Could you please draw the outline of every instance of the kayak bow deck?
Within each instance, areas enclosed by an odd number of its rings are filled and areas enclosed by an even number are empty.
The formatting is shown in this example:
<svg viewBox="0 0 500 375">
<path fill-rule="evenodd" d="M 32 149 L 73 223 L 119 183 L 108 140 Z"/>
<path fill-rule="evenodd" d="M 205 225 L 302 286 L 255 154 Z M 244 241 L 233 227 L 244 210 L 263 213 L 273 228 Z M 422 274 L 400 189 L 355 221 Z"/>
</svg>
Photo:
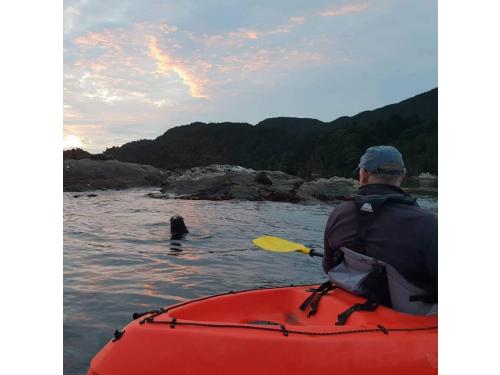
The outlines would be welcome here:
<svg viewBox="0 0 500 375">
<path fill-rule="evenodd" d="M 401 313 L 382 306 L 373 311 L 357 311 L 350 315 L 344 325 L 335 325 L 338 315 L 365 300 L 337 288 L 322 296 L 316 313 L 308 318 L 309 308 L 303 311 L 298 308 L 317 286 L 310 285 L 262 289 L 228 293 L 185 302 L 137 317 L 115 336 L 92 360 L 88 375 L 139 374 L 143 375 L 212 374 L 316 374 L 437 374 L 437 316 L 418 316 Z"/>
</svg>

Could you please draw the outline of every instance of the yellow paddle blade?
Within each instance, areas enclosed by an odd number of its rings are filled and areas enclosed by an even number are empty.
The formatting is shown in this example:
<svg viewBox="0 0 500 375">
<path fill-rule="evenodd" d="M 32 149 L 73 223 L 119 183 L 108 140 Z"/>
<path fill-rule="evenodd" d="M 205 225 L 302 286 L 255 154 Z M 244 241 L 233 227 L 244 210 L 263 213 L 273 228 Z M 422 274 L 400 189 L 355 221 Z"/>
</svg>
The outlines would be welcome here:
<svg viewBox="0 0 500 375">
<path fill-rule="evenodd" d="M 282 239 L 278 237 L 268 236 L 264 236 L 257 238 L 252 241 L 256 246 L 267 251 L 280 252 L 284 253 L 287 252 L 297 251 L 301 252 L 305 254 L 309 254 L 311 249 L 308 248 L 303 245 Z"/>
</svg>

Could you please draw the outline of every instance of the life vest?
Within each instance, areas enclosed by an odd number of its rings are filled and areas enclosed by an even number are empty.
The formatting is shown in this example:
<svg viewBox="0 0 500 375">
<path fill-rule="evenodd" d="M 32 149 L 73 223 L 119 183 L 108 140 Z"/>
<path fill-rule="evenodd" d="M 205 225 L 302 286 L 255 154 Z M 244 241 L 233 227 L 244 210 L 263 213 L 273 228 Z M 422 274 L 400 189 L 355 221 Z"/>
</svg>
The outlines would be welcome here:
<svg viewBox="0 0 500 375">
<path fill-rule="evenodd" d="M 366 255 L 365 236 L 371 224 L 385 205 L 395 203 L 416 205 L 416 198 L 410 196 L 394 195 L 382 195 L 378 196 L 352 196 L 356 206 L 358 216 L 355 240 L 337 250 L 338 263 L 327 274 L 332 283 L 355 294 L 365 296 L 370 300 L 387 306 L 402 312 L 419 315 L 430 315 L 437 314 L 437 291 L 430 291 L 413 284 L 406 279 L 390 264 Z"/>
</svg>

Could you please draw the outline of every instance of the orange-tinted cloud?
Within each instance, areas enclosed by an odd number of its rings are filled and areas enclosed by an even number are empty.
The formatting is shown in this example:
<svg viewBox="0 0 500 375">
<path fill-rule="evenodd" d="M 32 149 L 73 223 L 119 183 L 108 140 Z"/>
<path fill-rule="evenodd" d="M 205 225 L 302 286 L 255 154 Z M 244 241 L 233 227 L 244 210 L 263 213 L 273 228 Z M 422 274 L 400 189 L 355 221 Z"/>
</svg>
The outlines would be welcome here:
<svg viewBox="0 0 500 375">
<path fill-rule="evenodd" d="M 351 13 L 356 13 L 361 12 L 369 8 L 370 4 L 366 2 L 364 3 L 360 3 L 347 5 L 341 6 L 343 7 L 327 9 L 319 13 L 320 16 L 329 16 L 327 17 L 339 16 Z"/>
<path fill-rule="evenodd" d="M 303 16 L 293 16 L 295 17 L 291 17 L 290 20 L 291 22 L 297 25 L 303 24 L 305 21 L 305 17 Z"/>
<path fill-rule="evenodd" d="M 303 66 L 309 66 L 312 64 L 320 64 L 325 62 L 325 58 L 318 52 L 311 52 L 299 50 L 289 50 L 285 48 L 279 48 L 277 49 L 262 49 L 254 51 L 249 51 L 239 55 L 234 55 L 224 56 L 216 67 L 218 71 L 225 74 L 236 73 L 240 73 L 240 76 L 246 73 L 273 69 L 281 72 Z"/>
<path fill-rule="evenodd" d="M 192 97 L 197 98 L 207 98 L 208 96 L 205 92 L 206 79 L 198 77 L 186 66 L 180 62 L 175 60 L 170 56 L 161 50 L 155 37 L 151 36 L 148 39 L 149 56 L 155 60 L 157 68 L 157 72 L 161 75 L 165 76 L 173 72 L 180 77 L 184 85 L 188 86 Z M 210 69 L 211 65 L 207 63 L 203 63 L 203 67 L 206 69 Z"/>
<path fill-rule="evenodd" d="M 277 34 L 288 33 L 292 32 L 294 28 L 305 23 L 305 16 L 293 16 L 295 17 L 290 17 L 289 22 L 267 29 L 260 30 L 256 29 L 240 28 L 236 31 L 232 31 L 226 34 L 204 35 L 200 38 L 196 37 L 192 32 L 186 32 L 190 39 L 196 42 L 202 42 L 206 47 L 227 46 L 232 47 L 239 46 L 243 46 L 246 42 L 264 38 Z"/>
<path fill-rule="evenodd" d="M 257 32 L 253 31 L 249 31 L 248 33 L 247 31 L 247 35 L 248 39 L 257 39 Z"/>
<path fill-rule="evenodd" d="M 79 37 L 75 38 L 74 42 L 81 47 L 94 47 L 98 46 L 111 50 L 121 51 L 122 49 L 120 45 L 116 40 L 117 38 L 116 33 L 109 31 L 105 31 L 100 33 L 96 32 L 90 32 L 84 36 Z"/>
<path fill-rule="evenodd" d="M 303 24 L 304 24 L 305 20 L 305 16 L 294 16 L 289 19 L 289 22 L 283 25 L 280 25 L 266 32 L 266 34 L 273 35 L 271 34 L 286 33 L 291 33 L 294 28 Z"/>
<path fill-rule="evenodd" d="M 158 108 L 180 103 L 184 96 L 184 87 L 188 86 L 188 95 L 194 98 L 208 98 L 206 87 L 208 82 L 207 75 L 212 65 L 196 56 L 189 58 L 189 64 L 185 63 L 186 59 L 179 57 L 178 50 L 182 48 L 175 34 L 178 27 L 162 23 L 139 22 L 128 28 L 107 29 L 100 32 L 90 32 L 74 39 L 74 62 L 65 69 L 65 89 L 79 95 L 80 99 L 112 104 L 120 102 L 144 103 Z M 157 76 L 167 76 L 170 72 L 180 77 L 180 85 L 174 82 L 174 86 L 165 86 Z M 183 88 L 179 91 L 175 86 Z"/>
</svg>

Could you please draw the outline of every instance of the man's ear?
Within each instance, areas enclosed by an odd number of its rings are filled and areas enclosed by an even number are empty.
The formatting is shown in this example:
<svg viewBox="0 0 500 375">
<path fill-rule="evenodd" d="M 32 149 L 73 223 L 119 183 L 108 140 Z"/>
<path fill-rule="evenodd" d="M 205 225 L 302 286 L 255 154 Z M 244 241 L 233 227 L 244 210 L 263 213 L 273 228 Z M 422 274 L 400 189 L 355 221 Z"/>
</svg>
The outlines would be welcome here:
<svg viewBox="0 0 500 375">
<path fill-rule="evenodd" d="M 401 176 L 400 180 L 400 184 L 404 181 L 405 177 L 406 179 L 407 171 L 405 167 L 403 173 Z"/>
<path fill-rule="evenodd" d="M 359 181 L 361 186 L 362 186 L 368 183 L 369 174 L 368 173 L 364 168 L 360 168 L 359 173 Z"/>
</svg>

